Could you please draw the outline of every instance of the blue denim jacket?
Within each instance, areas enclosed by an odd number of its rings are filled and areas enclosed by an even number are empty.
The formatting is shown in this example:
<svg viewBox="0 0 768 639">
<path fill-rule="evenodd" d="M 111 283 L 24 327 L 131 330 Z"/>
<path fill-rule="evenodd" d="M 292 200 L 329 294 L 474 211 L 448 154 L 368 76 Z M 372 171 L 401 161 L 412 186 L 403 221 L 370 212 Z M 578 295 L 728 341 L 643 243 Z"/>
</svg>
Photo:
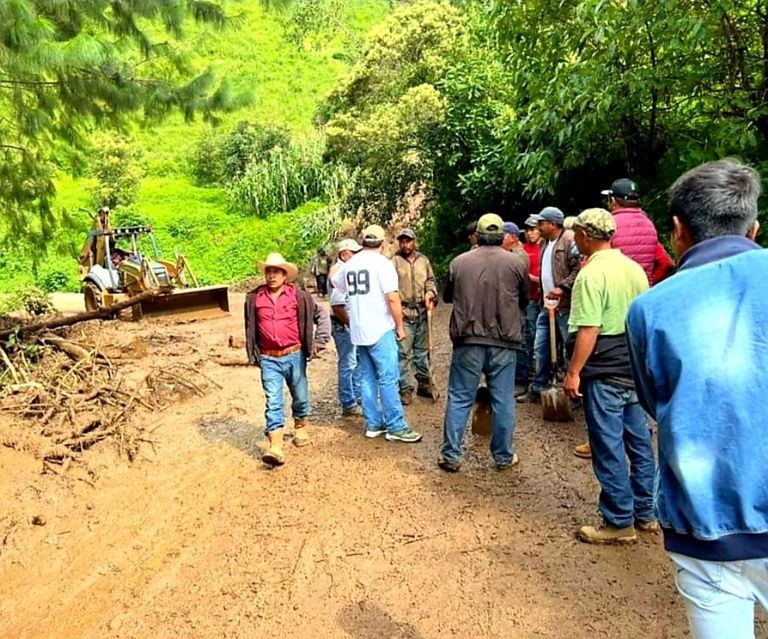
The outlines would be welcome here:
<svg viewBox="0 0 768 639">
<path fill-rule="evenodd" d="M 659 460 L 656 493 L 656 508 L 667 550 L 706 560 L 725 561 L 768 557 L 768 252 L 744 237 L 726 236 L 696 244 L 682 256 L 677 274 L 635 299 L 628 312 L 627 331 L 633 375 L 641 404 L 658 423 Z"/>
</svg>

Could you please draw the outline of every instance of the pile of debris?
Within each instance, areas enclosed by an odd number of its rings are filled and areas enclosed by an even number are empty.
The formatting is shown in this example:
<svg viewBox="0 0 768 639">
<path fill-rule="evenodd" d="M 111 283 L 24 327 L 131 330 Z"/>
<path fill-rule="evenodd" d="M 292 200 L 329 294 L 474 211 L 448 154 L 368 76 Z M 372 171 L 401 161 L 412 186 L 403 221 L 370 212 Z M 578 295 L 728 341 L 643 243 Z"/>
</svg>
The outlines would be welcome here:
<svg viewBox="0 0 768 639">
<path fill-rule="evenodd" d="M 51 463 L 67 466 L 74 461 L 81 461 L 83 452 L 98 442 L 110 439 L 121 453 L 133 461 L 143 443 L 151 444 L 146 417 L 192 394 L 203 396 L 213 386 L 220 386 L 199 371 L 183 363 L 177 363 L 164 368 L 153 368 L 138 382 L 121 374 L 118 368 L 97 345 L 74 339 L 66 334 L 67 328 L 8 340 L 0 352 L 0 444 L 32 453 L 48 467 Z"/>
</svg>

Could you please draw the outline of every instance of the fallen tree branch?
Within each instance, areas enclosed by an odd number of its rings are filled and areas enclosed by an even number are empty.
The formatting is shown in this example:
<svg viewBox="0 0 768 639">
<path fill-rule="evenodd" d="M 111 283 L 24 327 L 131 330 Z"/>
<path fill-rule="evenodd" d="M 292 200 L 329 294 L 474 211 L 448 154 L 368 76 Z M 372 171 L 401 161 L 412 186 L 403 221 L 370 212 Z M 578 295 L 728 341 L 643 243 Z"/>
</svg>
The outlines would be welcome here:
<svg viewBox="0 0 768 639">
<path fill-rule="evenodd" d="M 98 319 L 106 319 L 123 310 L 159 296 L 153 291 L 147 291 L 106 308 L 89 311 L 66 317 L 57 317 L 52 319 L 25 324 L 20 324 L 9 330 L 0 331 L 0 340 L 4 340 L 17 331 L 21 336 L 47 329 L 49 330 L 75 324 L 80 322 Z"/>
</svg>

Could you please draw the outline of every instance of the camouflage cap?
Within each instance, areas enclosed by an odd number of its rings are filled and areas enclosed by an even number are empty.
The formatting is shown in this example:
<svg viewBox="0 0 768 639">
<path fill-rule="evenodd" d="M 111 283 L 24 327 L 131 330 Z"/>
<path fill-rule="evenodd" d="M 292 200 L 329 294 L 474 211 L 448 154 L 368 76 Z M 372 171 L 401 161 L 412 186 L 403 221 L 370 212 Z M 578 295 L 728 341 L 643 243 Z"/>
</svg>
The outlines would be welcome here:
<svg viewBox="0 0 768 639">
<path fill-rule="evenodd" d="M 576 218 L 573 225 L 575 229 L 580 229 L 588 236 L 597 239 L 610 240 L 616 231 L 616 223 L 612 214 L 606 210 L 601 208 L 592 208 L 582 211 Z"/>
</svg>

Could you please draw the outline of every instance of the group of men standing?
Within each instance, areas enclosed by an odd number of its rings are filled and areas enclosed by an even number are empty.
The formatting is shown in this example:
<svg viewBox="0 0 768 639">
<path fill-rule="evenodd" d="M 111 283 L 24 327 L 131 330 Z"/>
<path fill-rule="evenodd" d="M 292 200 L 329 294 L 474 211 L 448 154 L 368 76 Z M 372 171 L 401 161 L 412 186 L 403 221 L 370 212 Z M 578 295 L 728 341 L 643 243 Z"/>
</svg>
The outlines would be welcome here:
<svg viewBox="0 0 768 639">
<path fill-rule="evenodd" d="M 669 278 L 675 267 L 648 216 L 640 208 L 638 186 L 630 179 L 617 180 L 604 193 L 608 207 L 583 210 L 568 226 L 561 209 L 547 207 L 525 221 L 525 243 L 520 244 L 518 227 L 489 212 L 469 228 L 471 249 L 452 260 L 442 297 L 453 305 L 449 333 L 453 344 L 439 465 L 446 472 L 461 470 L 464 432 L 479 384 L 484 377 L 493 408 L 492 458 L 499 471 L 517 465 L 515 400 L 535 400 L 557 380 L 549 352 L 550 315 L 554 310 L 556 339 L 567 351 L 554 366 L 563 368 L 562 388 L 571 399 L 582 398 L 589 442 L 575 452 L 591 459 L 600 487 L 598 506 L 603 521 L 579 528 L 578 538 L 593 544 L 633 542 L 639 532 L 664 532 L 665 547 L 677 568 L 677 586 L 685 598 L 695 637 L 753 637 L 754 602 L 768 603 L 768 439 L 765 427 L 768 410 L 754 399 L 768 395 L 768 283 L 768 254 L 755 243 L 760 179 L 755 171 L 737 161 L 726 160 L 704 164 L 681 176 L 670 189 L 670 210 L 679 274 Z M 296 268 L 273 254 L 262 264 L 267 281 L 246 298 L 246 330 L 249 358 L 261 367 L 266 403 L 267 465 L 283 464 L 283 381 L 293 397 L 294 444 L 309 444 L 306 360 L 320 352 L 332 333 L 339 353 L 339 398 L 344 416 L 363 415 L 366 437 L 413 443 L 422 439 L 406 422 L 403 406 L 413 400 L 412 366 L 415 370 L 417 395 L 434 396 L 429 357 L 431 311 L 437 303 L 437 287 L 429 260 L 415 249 L 415 234 L 408 228 L 398 234 L 399 252 L 391 259 L 384 257 L 385 230 L 375 224 L 363 230 L 362 243 L 343 239 L 330 274 L 333 329 L 325 309 L 292 284 Z M 658 472 L 648 417 L 655 419 L 658 430 Z"/>
</svg>

